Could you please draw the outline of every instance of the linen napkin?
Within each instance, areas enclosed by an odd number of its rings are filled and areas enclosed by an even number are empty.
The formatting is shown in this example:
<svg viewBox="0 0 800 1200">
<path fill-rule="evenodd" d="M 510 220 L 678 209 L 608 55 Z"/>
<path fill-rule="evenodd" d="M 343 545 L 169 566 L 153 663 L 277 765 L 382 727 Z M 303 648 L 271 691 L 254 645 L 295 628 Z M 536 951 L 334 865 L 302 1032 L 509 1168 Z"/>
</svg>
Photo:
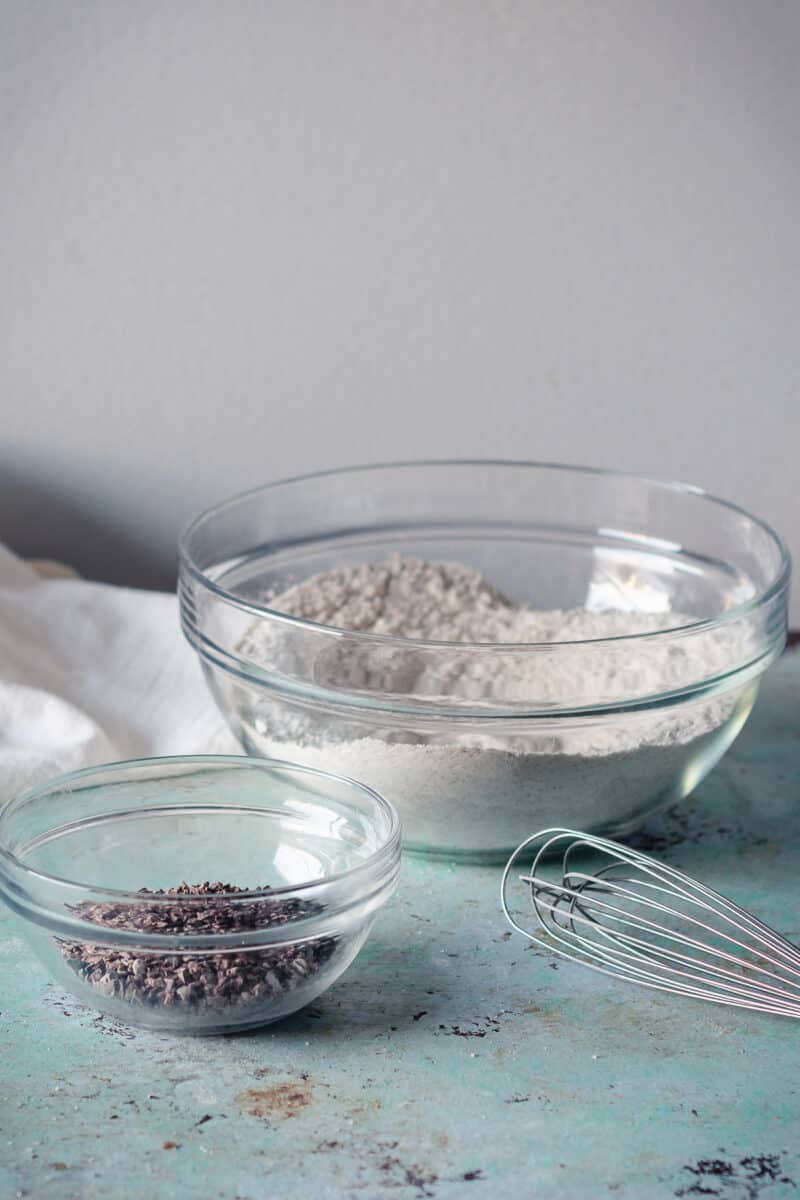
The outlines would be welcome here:
<svg viewBox="0 0 800 1200">
<path fill-rule="evenodd" d="M 64 771 L 126 758 L 192 753 L 242 753 L 211 698 L 195 655 L 180 631 L 176 595 L 123 588 L 58 575 L 48 563 L 40 571 L 0 544 L 0 805 L 23 787 Z"/>
</svg>

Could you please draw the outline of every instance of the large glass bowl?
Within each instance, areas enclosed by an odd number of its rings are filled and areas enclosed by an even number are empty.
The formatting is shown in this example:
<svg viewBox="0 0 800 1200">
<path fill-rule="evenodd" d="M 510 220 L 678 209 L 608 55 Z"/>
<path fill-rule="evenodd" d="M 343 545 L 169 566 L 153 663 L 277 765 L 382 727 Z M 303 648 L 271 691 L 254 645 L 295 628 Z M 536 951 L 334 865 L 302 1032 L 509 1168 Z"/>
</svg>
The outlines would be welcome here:
<svg viewBox="0 0 800 1200">
<path fill-rule="evenodd" d="M 0 812 L 0 895 L 20 918 L 23 932 L 51 974 L 81 1001 L 126 1022 L 175 1033 L 205 1034 L 244 1030 L 277 1020 L 314 1000 L 340 976 L 362 947 L 376 914 L 395 886 L 400 858 L 400 827 L 395 810 L 374 792 L 350 781 L 289 764 L 237 757 L 211 756 L 143 760 L 87 769 L 57 778 L 16 797 Z"/>
<path fill-rule="evenodd" d="M 248 753 L 284 756 L 361 779 L 396 803 L 409 849 L 476 859 L 502 859 L 535 828 L 557 825 L 611 834 L 627 832 L 655 807 L 685 797 L 731 744 L 752 709 L 761 676 L 784 646 L 790 560 L 781 539 L 762 521 L 695 488 L 598 470 L 528 463 L 437 462 L 356 468 L 291 480 L 249 492 L 203 514 L 185 531 L 180 544 L 180 603 L 184 633 L 195 648 L 218 705 Z M 333 567 L 386 559 L 394 554 L 461 562 L 479 570 L 513 601 L 541 608 L 652 614 L 659 630 L 583 641 L 506 644 L 437 643 L 346 631 L 281 614 L 270 599 L 289 586 Z M 464 678 L 493 681 L 465 693 Z"/>
</svg>

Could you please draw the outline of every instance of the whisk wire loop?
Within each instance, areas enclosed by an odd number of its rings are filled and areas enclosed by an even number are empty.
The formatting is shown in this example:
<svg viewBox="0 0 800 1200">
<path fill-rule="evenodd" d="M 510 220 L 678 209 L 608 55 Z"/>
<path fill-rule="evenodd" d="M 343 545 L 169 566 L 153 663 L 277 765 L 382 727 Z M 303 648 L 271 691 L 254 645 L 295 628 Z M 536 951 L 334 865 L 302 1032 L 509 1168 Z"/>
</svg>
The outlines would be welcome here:
<svg viewBox="0 0 800 1200">
<path fill-rule="evenodd" d="M 657 964 L 683 987 L 682 978 L 692 981 L 691 973 L 673 966 L 671 962 L 679 962 L 693 967 L 699 980 L 714 984 L 724 991 L 734 994 L 750 995 L 751 985 L 742 984 L 741 975 L 709 963 L 704 964 L 693 955 L 684 955 L 667 947 L 654 948 L 649 942 L 626 934 L 623 944 L 607 929 L 598 929 L 598 935 L 606 937 L 612 945 L 611 949 L 579 934 L 574 927 L 575 922 L 594 924 L 590 916 L 570 914 L 570 931 L 576 945 L 588 947 L 597 959 L 614 964 L 625 970 L 630 977 L 657 978 L 653 973 L 640 969 L 635 963 Z M 794 995 L 786 989 L 769 984 L 762 984 L 762 990 L 778 998 L 784 997 L 791 1001 Z M 543 904 L 540 893 L 539 904 L 555 913 L 558 909 L 558 904 Z M 780 981 L 781 977 L 775 973 L 769 972 L 772 977 Z M 735 964 L 740 961 L 732 956 L 727 956 Z M 640 951 L 634 950 L 636 946 L 642 947 Z M 734 981 L 730 985 L 726 980 Z"/>
<path fill-rule="evenodd" d="M 596 899 L 592 905 L 601 911 L 601 915 L 608 914 L 620 924 L 656 932 L 665 939 L 679 942 L 684 945 L 693 946 L 709 954 L 736 962 L 740 961 L 737 957 L 710 944 L 684 934 L 676 934 L 658 923 L 619 907 Z M 748 944 L 716 929 L 708 923 L 683 913 L 669 906 L 641 897 L 637 893 L 618 884 L 609 890 L 610 894 L 635 900 L 644 906 L 669 915 L 726 940 L 731 944 L 748 952 L 752 949 Z M 552 888 L 571 898 L 570 914 L 577 908 L 577 898 L 583 894 L 583 886 L 577 889 L 571 884 L 567 886 L 548 885 Z M 799 976 L 800 972 L 782 963 L 781 959 L 762 953 L 760 957 Z M 774 973 L 754 962 L 750 969 L 779 979 Z M 533 886 L 532 893 L 534 908 L 538 915 L 541 893 Z M 571 880 L 578 878 L 590 883 L 599 877 L 574 873 L 567 878 Z M 614 932 L 594 918 L 590 918 L 609 936 Z M 519 876 L 522 881 L 535 885 L 538 881 L 530 876 Z M 746 933 L 746 926 L 731 920 L 731 924 Z"/>
<path fill-rule="evenodd" d="M 800 949 L 752 914 L 724 896 L 682 872 L 621 844 L 568 829 L 547 829 L 525 840 L 508 860 L 501 883 L 501 904 L 511 927 L 567 959 L 585 964 L 602 974 L 629 980 L 653 989 L 752 1010 L 800 1018 Z M 531 870 L 518 877 L 526 886 L 537 927 L 532 933 L 511 911 L 508 893 L 510 878 L 521 857 L 533 851 Z M 601 864 L 593 872 L 574 865 L 577 858 L 591 853 Z M 552 879 L 552 861 L 556 848 L 561 850 L 560 879 Z"/>
</svg>

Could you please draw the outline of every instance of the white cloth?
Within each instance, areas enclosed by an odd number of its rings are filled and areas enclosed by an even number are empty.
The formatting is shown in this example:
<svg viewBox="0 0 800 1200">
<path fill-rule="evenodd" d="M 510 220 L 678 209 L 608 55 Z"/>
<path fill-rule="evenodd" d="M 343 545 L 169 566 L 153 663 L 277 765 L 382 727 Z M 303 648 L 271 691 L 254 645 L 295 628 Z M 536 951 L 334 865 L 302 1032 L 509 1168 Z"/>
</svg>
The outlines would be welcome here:
<svg viewBox="0 0 800 1200">
<path fill-rule="evenodd" d="M 127 758 L 193 753 L 242 753 L 211 698 L 196 657 L 180 631 L 176 595 L 121 588 L 72 578 L 45 576 L 0 545 L 0 804 L 23 787 L 66 770 Z"/>
</svg>

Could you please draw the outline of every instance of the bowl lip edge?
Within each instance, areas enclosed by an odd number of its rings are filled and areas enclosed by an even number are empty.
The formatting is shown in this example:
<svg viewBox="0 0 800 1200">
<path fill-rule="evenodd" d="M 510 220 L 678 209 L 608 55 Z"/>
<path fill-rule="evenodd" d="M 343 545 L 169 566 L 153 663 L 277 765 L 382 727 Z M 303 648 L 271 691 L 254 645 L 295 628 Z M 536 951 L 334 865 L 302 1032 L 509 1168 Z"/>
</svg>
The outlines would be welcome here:
<svg viewBox="0 0 800 1200">
<path fill-rule="evenodd" d="M 389 645 L 401 649 L 451 650 L 456 645 L 460 652 L 484 652 L 502 647 L 504 652 L 554 652 L 563 647 L 579 650 L 681 637 L 722 627 L 765 607 L 788 591 L 792 568 L 791 553 L 783 537 L 767 522 L 743 507 L 692 484 L 607 468 L 551 461 L 465 458 L 461 459 L 429 459 L 374 462 L 299 474 L 249 488 L 203 510 L 183 526 L 178 539 L 179 573 L 187 572 L 202 586 L 225 602 L 255 617 L 263 617 L 300 629 L 359 642 Z M 566 472 L 625 480 L 708 501 L 743 517 L 757 526 L 772 540 L 780 555 L 780 566 L 772 583 L 752 597 L 715 616 L 651 631 L 572 641 L 509 643 L 436 641 L 345 629 L 300 618 L 244 599 L 221 586 L 196 564 L 188 548 L 188 540 L 204 521 L 243 501 L 279 488 L 325 478 L 379 470 L 433 467 L 470 467 L 527 468 Z"/>
<path fill-rule="evenodd" d="M 189 755 L 156 756 L 116 761 L 81 768 L 60 774 L 21 790 L 0 809 L 0 896 L 3 879 L 11 871 L 59 888 L 90 893 L 94 896 L 141 905 L 187 903 L 209 905 L 238 903 L 257 899 L 287 898 L 315 889 L 382 874 L 386 867 L 392 870 L 400 855 L 402 831 L 400 817 L 394 805 L 369 785 L 347 776 L 283 759 L 245 755 Z M 346 784 L 369 796 L 389 820 L 389 828 L 380 846 L 361 862 L 343 871 L 281 887 L 195 896 L 169 894 L 161 896 L 125 890 L 99 887 L 32 868 L 5 846 L 2 837 L 3 820 L 10 809 L 44 796 L 58 785 L 68 785 L 104 771 L 179 764 L 203 766 L 273 768 Z M 353 905 L 361 902 L 361 892 L 353 897 Z M 290 921 L 284 928 L 300 923 Z"/>
</svg>

